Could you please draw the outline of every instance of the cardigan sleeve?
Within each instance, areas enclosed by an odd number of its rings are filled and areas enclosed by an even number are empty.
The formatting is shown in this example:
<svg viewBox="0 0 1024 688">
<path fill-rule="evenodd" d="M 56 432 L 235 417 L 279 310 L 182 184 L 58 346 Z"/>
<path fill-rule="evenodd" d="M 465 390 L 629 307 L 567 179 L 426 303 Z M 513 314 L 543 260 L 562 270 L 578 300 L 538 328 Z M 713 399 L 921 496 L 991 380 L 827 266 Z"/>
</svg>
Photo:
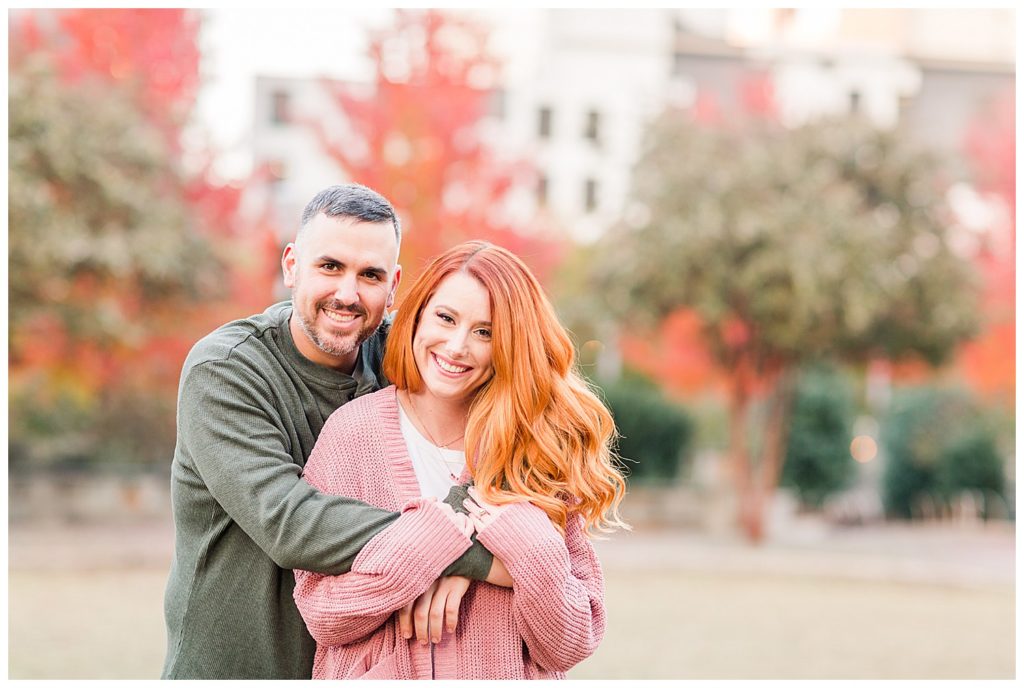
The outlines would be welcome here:
<svg viewBox="0 0 1024 688">
<path fill-rule="evenodd" d="M 397 521 L 370 541 L 358 555 L 349 574 L 330 576 L 300 570 L 295 571 L 296 584 L 293 595 L 297 606 L 312 636 L 320 645 L 339 645 L 354 642 L 372 633 L 397 610 L 416 599 L 439 577 L 447 566 L 469 548 L 471 541 L 435 503 L 421 498 L 407 504 Z"/>
<path fill-rule="evenodd" d="M 532 658 L 541 666 L 551 671 L 566 671 L 593 653 L 603 637 L 605 628 L 605 610 L 603 598 L 603 577 L 597 557 L 583 529 L 583 519 L 578 513 L 569 517 L 564 539 L 541 509 L 527 502 L 520 502 L 507 507 L 497 519 L 479 533 L 479 540 L 504 562 L 513 580 L 513 612 L 519 630 Z"/>
</svg>

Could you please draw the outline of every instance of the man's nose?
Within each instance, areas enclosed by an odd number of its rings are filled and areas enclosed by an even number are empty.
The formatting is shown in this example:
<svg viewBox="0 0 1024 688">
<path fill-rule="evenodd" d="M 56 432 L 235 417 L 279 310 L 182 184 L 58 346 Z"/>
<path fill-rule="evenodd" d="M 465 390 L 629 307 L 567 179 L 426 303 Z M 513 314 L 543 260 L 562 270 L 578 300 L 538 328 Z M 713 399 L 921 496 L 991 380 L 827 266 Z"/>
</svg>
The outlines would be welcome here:
<svg viewBox="0 0 1024 688">
<path fill-rule="evenodd" d="M 359 297 L 357 287 L 357 281 L 355 275 L 343 275 L 337 278 L 335 286 L 334 298 L 338 301 L 345 305 L 353 305 L 359 302 Z"/>
</svg>

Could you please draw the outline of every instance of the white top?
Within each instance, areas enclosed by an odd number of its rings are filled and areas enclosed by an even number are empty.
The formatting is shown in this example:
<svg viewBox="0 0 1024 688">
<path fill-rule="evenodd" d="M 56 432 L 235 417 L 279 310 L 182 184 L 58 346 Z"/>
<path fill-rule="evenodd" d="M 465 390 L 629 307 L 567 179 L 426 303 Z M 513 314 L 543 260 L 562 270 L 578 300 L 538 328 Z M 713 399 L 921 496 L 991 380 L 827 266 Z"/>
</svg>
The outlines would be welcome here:
<svg viewBox="0 0 1024 688">
<path fill-rule="evenodd" d="M 465 468 L 466 463 L 464 451 L 439 448 L 422 435 L 406 414 L 399 402 L 400 425 L 417 478 L 422 496 L 432 496 L 442 500 L 446 498 L 452 486 L 458 484 L 458 478 Z"/>
</svg>

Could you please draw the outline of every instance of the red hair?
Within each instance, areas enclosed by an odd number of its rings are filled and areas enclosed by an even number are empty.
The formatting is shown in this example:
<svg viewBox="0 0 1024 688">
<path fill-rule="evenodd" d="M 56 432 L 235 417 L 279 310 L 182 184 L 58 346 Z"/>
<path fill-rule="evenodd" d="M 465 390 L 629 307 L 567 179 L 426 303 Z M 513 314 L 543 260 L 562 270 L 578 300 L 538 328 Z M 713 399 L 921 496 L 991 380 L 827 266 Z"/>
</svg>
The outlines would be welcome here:
<svg viewBox="0 0 1024 688">
<path fill-rule="evenodd" d="M 459 271 L 476 278 L 491 296 L 493 376 L 477 392 L 471 404 L 465 436 L 467 463 L 483 499 L 495 505 L 527 499 L 542 509 L 563 532 L 570 513 L 581 513 L 588 529 L 606 530 L 610 527 L 627 527 L 616 512 L 625 490 L 625 481 L 613 464 L 611 445 L 617 435 L 611 414 L 575 369 L 575 349 L 538 282 L 524 263 L 508 250 L 479 240 L 457 245 L 434 259 L 410 288 L 391 326 L 382 371 L 399 388 L 416 394 L 424 386 L 411 348 L 422 311 L 444 278 Z"/>
</svg>

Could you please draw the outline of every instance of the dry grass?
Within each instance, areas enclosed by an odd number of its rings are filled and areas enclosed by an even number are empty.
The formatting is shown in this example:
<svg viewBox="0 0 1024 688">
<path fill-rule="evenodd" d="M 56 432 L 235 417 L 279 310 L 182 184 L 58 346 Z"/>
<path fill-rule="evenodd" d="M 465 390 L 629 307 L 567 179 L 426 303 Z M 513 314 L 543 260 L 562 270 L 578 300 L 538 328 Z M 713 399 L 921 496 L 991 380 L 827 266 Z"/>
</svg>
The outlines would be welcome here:
<svg viewBox="0 0 1024 688">
<path fill-rule="evenodd" d="M 897 678 L 1013 679 L 1015 643 L 1012 532 L 1005 535 L 958 536 L 957 549 L 943 559 L 937 553 L 950 551 L 937 536 L 914 559 L 890 568 L 903 576 L 892 579 L 882 565 L 897 555 L 878 544 L 869 552 L 853 552 L 857 543 L 849 541 L 845 551 L 825 555 L 811 576 L 812 552 L 778 548 L 753 555 L 732 545 L 706 544 L 658 536 L 632 536 L 599 546 L 607 581 L 608 631 L 599 652 L 569 673 L 571 678 L 590 679 L 663 678 L 667 679 L 746 678 Z M 165 655 L 162 605 L 169 537 L 165 524 L 162 528 L 95 532 L 55 529 L 27 533 L 12 526 L 9 581 L 9 678 L 94 679 L 157 678 Z M 914 577 L 934 568 L 934 583 Z M 856 575 L 841 575 L 837 569 L 857 568 Z M 104 550 L 120 546 L 120 560 Z M 963 567 L 965 558 L 981 565 L 975 569 Z M 982 544 L 966 550 L 972 540 Z"/>
</svg>

